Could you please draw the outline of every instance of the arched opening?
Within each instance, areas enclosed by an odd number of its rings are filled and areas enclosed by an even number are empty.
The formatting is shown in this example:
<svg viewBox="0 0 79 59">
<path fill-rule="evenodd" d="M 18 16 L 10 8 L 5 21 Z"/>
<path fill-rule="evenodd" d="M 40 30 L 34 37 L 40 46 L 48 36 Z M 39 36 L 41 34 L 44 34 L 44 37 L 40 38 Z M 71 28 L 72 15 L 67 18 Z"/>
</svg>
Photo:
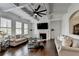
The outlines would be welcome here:
<svg viewBox="0 0 79 59">
<path fill-rule="evenodd" d="M 70 34 L 74 34 L 79 35 L 79 25 L 78 27 L 79 23 L 79 10 L 75 11 L 70 17 L 69 22 L 69 32 Z"/>
</svg>

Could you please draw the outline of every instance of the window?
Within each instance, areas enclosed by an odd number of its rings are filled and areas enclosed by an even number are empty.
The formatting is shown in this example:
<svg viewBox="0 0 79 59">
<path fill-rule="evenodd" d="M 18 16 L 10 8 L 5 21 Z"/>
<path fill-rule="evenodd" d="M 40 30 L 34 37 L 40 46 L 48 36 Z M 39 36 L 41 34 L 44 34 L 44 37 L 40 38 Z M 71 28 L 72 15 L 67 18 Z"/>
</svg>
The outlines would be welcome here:
<svg viewBox="0 0 79 59">
<path fill-rule="evenodd" d="M 22 33 L 22 29 L 21 31 L 22 27 L 22 23 L 20 22 L 16 22 L 16 35 L 19 34 L 20 34 Z"/>
<path fill-rule="evenodd" d="M 28 34 L 28 24 L 24 24 L 24 34 Z"/>
<path fill-rule="evenodd" d="M 1 18 L 0 23 L 0 31 L 2 31 L 6 34 L 9 35 L 11 35 L 11 20 L 5 18 Z"/>
</svg>

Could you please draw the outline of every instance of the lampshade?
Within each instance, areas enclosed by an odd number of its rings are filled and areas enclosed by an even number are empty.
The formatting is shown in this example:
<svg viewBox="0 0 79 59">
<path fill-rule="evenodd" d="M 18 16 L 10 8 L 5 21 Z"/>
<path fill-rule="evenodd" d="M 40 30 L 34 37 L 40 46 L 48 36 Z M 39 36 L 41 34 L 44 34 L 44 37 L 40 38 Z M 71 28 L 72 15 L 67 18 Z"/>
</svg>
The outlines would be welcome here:
<svg viewBox="0 0 79 59">
<path fill-rule="evenodd" d="M 2 31 L 0 31 L 0 35 L 4 35 L 5 33 Z"/>
<path fill-rule="evenodd" d="M 3 31 L 0 31 L 0 38 L 2 38 L 5 34 Z"/>
</svg>

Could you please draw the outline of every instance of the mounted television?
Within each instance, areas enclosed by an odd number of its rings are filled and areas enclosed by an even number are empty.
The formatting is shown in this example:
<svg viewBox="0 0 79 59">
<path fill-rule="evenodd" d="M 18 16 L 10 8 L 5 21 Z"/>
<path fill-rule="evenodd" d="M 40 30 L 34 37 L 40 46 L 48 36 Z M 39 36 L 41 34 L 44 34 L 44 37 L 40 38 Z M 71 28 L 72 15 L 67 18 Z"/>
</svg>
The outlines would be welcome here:
<svg viewBox="0 0 79 59">
<path fill-rule="evenodd" d="M 37 29 L 48 29 L 48 23 L 38 23 L 37 25 Z"/>
</svg>

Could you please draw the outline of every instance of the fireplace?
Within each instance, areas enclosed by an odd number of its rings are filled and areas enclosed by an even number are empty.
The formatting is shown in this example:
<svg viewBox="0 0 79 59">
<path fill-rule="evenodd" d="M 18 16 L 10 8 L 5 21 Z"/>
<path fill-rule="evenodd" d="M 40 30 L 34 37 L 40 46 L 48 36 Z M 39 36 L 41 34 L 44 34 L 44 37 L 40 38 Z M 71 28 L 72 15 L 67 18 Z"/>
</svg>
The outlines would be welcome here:
<svg viewBox="0 0 79 59">
<path fill-rule="evenodd" d="M 46 33 L 40 33 L 40 38 L 42 39 L 46 39 Z"/>
</svg>

